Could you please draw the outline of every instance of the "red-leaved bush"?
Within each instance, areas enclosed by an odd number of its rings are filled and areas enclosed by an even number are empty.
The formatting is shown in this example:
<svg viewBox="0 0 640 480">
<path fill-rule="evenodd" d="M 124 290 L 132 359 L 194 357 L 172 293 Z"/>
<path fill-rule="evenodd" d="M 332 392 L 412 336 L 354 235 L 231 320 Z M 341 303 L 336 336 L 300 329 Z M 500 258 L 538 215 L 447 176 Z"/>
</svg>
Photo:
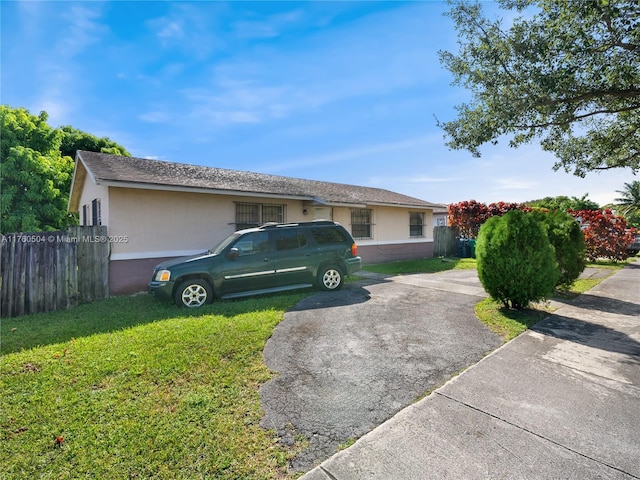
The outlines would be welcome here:
<svg viewBox="0 0 640 480">
<path fill-rule="evenodd" d="M 449 224 L 458 228 L 460 237 L 467 238 L 476 238 L 480 228 L 488 218 L 495 216 L 501 216 L 511 210 L 517 209 L 527 211 L 532 209 L 522 204 L 501 202 L 493 203 L 488 205 L 480 203 L 475 200 L 471 200 L 448 205 L 449 217 Z"/>
<path fill-rule="evenodd" d="M 635 235 L 635 229 L 628 229 L 623 217 L 616 216 L 608 209 L 603 211 L 593 210 L 567 211 L 568 213 L 578 220 L 581 224 L 587 248 L 587 256 L 590 262 L 600 258 L 614 260 L 625 260 L 628 256 L 627 247 L 632 243 Z M 499 202 L 487 205 L 473 200 L 449 204 L 449 225 L 458 228 L 459 236 L 465 238 L 476 238 L 480 228 L 487 219 L 496 216 L 501 216 L 511 210 L 531 211 L 531 208 L 523 204 Z"/>
<path fill-rule="evenodd" d="M 594 210 L 569 211 L 569 213 L 581 223 L 587 249 L 587 258 L 592 262 L 600 258 L 608 259 L 617 261 L 626 259 L 628 256 L 627 247 L 634 241 L 635 233 L 634 229 L 627 229 L 626 222 L 623 217 L 616 216 L 608 209 L 602 211 Z"/>
</svg>

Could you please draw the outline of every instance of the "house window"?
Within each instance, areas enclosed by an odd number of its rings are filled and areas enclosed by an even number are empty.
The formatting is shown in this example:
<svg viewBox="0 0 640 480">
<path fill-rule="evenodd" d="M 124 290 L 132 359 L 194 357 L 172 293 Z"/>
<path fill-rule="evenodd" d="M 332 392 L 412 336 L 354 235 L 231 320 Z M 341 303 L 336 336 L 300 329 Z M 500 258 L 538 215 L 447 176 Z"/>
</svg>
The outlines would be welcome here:
<svg viewBox="0 0 640 480">
<path fill-rule="evenodd" d="M 352 234 L 355 239 L 363 239 L 372 238 L 372 209 L 351 209 L 351 226 Z"/>
<path fill-rule="evenodd" d="M 94 199 L 92 202 L 91 207 L 92 221 L 91 225 L 96 226 L 102 225 L 101 224 L 101 212 L 100 199 Z"/>
<path fill-rule="evenodd" d="M 264 204 L 250 203 L 236 203 L 236 229 L 239 230 L 256 227 L 265 223 L 272 222 L 283 223 L 285 220 L 285 205 Z"/>
<path fill-rule="evenodd" d="M 423 225 L 424 227 L 424 214 L 421 212 L 410 212 L 410 223 L 409 227 L 410 231 L 410 237 L 414 238 L 417 237 L 424 237 Z"/>
<path fill-rule="evenodd" d="M 285 205 L 268 205 L 266 204 L 261 206 L 262 208 L 262 223 L 275 222 L 280 223 L 284 223 L 284 215 Z"/>
<path fill-rule="evenodd" d="M 82 225 L 84 226 L 88 226 L 89 224 L 89 206 L 90 205 L 86 204 L 82 206 Z"/>
</svg>

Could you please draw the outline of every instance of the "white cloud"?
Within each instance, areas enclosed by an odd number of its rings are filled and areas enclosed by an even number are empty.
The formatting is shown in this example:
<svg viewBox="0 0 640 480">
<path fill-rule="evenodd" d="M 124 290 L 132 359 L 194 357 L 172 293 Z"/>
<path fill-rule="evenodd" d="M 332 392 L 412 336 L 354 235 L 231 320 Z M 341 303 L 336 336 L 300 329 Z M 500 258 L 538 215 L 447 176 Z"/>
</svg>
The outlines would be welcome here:
<svg viewBox="0 0 640 480">
<path fill-rule="evenodd" d="M 217 10 L 223 10 L 227 7 L 221 2 L 199 2 L 195 4 L 190 4 L 179 2 L 169 2 L 169 13 L 165 16 L 148 20 L 146 23 L 151 32 L 156 36 L 161 47 L 165 49 L 174 48 L 184 52 L 189 58 L 200 60 L 205 59 L 213 52 L 225 48 L 220 36 L 216 34 L 221 16 L 216 14 Z"/>
<path fill-rule="evenodd" d="M 138 118 L 143 121 L 151 123 L 163 123 L 167 122 L 170 118 L 169 114 L 165 112 L 159 111 L 152 111 L 139 115 Z"/>
<path fill-rule="evenodd" d="M 272 38 L 280 36 L 287 28 L 298 25 L 304 17 L 304 12 L 301 10 L 293 10 L 291 11 L 268 15 L 264 18 L 257 19 L 245 19 L 233 22 L 229 25 L 236 36 L 242 39 L 257 39 Z"/>
</svg>

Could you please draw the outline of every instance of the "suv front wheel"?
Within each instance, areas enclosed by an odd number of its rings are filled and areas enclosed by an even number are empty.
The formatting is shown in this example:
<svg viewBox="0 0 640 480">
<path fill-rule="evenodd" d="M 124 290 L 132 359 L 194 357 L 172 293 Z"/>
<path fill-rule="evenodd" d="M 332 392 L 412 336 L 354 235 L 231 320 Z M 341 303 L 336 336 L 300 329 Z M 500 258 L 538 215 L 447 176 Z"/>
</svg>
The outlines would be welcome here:
<svg viewBox="0 0 640 480">
<path fill-rule="evenodd" d="M 174 300 L 177 305 L 192 308 L 200 307 L 211 302 L 213 295 L 211 286 L 205 280 L 199 279 L 189 279 L 179 284 L 179 285 L 174 294 Z"/>
<path fill-rule="evenodd" d="M 327 291 L 332 291 L 337 290 L 341 288 L 343 284 L 343 277 L 341 271 L 338 267 L 334 266 L 328 266 L 320 269 L 318 275 L 318 285 L 320 289 Z"/>
</svg>

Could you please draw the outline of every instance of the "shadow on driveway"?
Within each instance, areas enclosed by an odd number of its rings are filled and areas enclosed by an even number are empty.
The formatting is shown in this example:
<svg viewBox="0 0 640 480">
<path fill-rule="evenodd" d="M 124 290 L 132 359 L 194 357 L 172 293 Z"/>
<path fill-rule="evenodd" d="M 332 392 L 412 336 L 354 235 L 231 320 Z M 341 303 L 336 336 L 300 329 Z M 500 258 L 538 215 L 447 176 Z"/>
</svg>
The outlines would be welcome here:
<svg viewBox="0 0 640 480">
<path fill-rule="evenodd" d="M 294 310 L 287 312 L 267 343 L 264 352 L 265 364 L 280 375 L 262 386 L 260 393 L 265 416 L 262 422 L 263 427 L 276 430 L 284 443 L 291 444 L 301 435 L 309 439 L 309 447 L 295 458 L 291 465 L 294 470 L 308 470 L 333 454 L 344 444 L 365 434 L 425 394 L 502 344 L 502 340 L 486 328 L 475 316 L 474 307 L 478 300 L 476 296 L 381 279 L 370 279 L 348 285 L 341 291 L 314 295 L 302 301 Z"/>
</svg>

